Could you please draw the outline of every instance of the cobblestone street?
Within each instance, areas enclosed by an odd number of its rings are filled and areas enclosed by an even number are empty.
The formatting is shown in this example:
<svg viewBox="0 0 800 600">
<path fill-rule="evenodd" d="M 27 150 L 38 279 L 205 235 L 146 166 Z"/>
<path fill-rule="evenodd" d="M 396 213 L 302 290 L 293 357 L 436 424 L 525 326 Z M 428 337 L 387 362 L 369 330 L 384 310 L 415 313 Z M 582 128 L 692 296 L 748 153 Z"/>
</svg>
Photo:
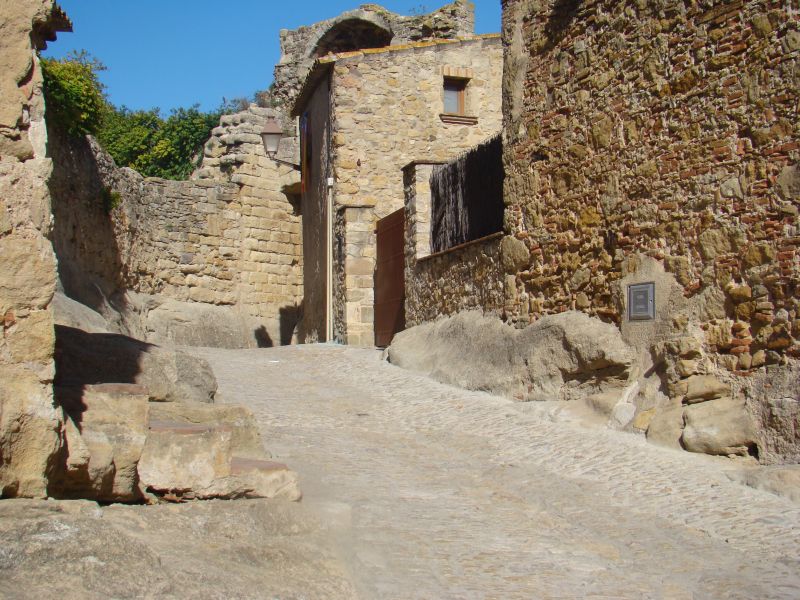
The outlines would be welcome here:
<svg viewBox="0 0 800 600">
<path fill-rule="evenodd" d="M 192 349 L 211 362 L 218 380 L 220 401 L 246 404 L 257 414 L 268 450 L 299 473 L 305 504 L 328 527 L 361 599 L 527 598 L 800 598 L 800 508 L 789 500 L 733 482 L 726 474 L 741 467 L 731 461 L 658 448 L 633 435 L 582 427 L 567 418 L 554 416 L 554 406 L 514 403 L 504 399 L 445 386 L 383 362 L 379 351 L 324 345 L 309 345 L 257 350 Z"/>
</svg>

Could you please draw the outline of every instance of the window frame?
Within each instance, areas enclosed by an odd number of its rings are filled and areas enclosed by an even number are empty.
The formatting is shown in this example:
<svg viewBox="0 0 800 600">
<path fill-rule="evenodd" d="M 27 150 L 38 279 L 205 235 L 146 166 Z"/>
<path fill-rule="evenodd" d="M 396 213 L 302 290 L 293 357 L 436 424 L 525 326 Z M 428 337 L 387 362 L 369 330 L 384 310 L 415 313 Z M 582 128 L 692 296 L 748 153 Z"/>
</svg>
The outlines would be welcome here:
<svg viewBox="0 0 800 600">
<path fill-rule="evenodd" d="M 442 84 L 442 113 L 439 115 L 442 122 L 450 124 L 467 125 L 475 125 L 478 121 L 478 117 L 468 115 L 468 99 L 467 95 L 472 77 L 467 76 L 451 75 L 450 73 L 443 75 Z M 454 90 L 457 95 L 457 108 L 458 112 L 446 112 L 446 97 L 448 90 Z"/>
<path fill-rule="evenodd" d="M 469 79 L 459 77 L 443 76 L 443 110 L 442 114 L 447 115 L 466 116 L 466 90 L 469 83 Z M 457 112 L 447 111 L 447 91 L 455 91 L 457 100 Z"/>
</svg>

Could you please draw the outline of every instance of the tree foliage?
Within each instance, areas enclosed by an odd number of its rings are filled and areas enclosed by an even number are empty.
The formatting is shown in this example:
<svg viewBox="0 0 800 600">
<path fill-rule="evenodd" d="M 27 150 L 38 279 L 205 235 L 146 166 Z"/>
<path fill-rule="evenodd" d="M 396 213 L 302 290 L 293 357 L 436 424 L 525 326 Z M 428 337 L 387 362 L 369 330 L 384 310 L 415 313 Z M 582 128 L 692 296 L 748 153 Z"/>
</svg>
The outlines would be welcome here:
<svg viewBox="0 0 800 600">
<path fill-rule="evenodd" d="M 98 140 L 120 166 L 130 166 L 146 176 L 174 179 L 186 179 L 198 164 L 204 142 L 208 139 L 211 129 L 217 125 L 221 112 L 204 113 L 197 107 L 173 109 L 169 117 L 163 119 L 158 109 L 143 111 L 132 111 L 124 107 L 118 109 L 111 107 L 102 127 L 98 133 Z"/>
<path fill-rule="evenodd" d="M 204 142 L 209 138 L 211 130 L 218 124 L 221 113 L 232 111 L 234 102 L 223 102 L 219 109 L 207 113 L 199 110 L 199 105 L 172 110 L 169 116 L 163 117 L 158 108 L 147 110 L 131 110 L 124 106 L 118 108 L 109 102 L 97 74 L 106 67 L 83 51 L 61 59 L 42 59 L 48 123 L 73 136 L 93 134 L 118 165 L 130 167 L 147 176 L 175 179 L 186 179 L 200 162 Z"/>
<path fill-rule="evenodd" d="M 47 117 L 49 121 L 72 136 L 77 136 L 96 133 L 101 125 L 103 114 L 107 107 L 102 85 L 99 81 L 97 73 L 106 67 L 83 51 L 79 53 L 74 53 L 63 59 L 41 59 L 44 89 L 47 105 Z"/>
</svg>

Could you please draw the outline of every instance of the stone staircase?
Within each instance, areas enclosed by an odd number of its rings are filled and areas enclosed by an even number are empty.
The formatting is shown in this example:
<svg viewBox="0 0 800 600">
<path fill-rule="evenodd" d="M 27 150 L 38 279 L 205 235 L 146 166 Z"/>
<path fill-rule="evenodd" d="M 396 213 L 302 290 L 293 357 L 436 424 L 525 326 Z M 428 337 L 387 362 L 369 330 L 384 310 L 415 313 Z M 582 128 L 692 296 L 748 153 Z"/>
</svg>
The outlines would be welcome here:
<svg viewBox="0 0 800 600">
<path fill-rule="evenodd" d="M 187 402 L 150 402 L 148 390 L 140 384 L 106 384 L 58 387 L 57 397 L 64 411 L 65 453 L 52 495 L 87 498 L 108 502 L 150 502 L 218 498 L 278 498 L 298 501 L 301 496 L 297 483 L 297 476 L 283 464 L 271 461 L 264 450 L 253 415 L 245 407 Z"/>
</svg>

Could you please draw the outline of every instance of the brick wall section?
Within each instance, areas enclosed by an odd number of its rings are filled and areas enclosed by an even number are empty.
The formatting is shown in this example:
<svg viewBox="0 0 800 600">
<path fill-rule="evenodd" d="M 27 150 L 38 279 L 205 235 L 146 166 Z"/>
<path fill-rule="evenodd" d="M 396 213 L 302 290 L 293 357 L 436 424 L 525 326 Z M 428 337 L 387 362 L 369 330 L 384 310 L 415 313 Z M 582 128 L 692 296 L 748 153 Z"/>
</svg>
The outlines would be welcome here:
<svg viewBox="0 0 800 600">
<path fill-rule="evenodd" d="M 498 131 L 501 123 L 500 98 L 502 50 L 498 36 L 483 36 L 466 40 L 416 43 L 387 50 L 348 53 L 328 60 L 334 62 L 331 78 L 333 125 L 334 198 L 336 206 L 359 208 L 356 212 L 348 209 L 346 241 L 348 264 L 346 322 L 336 324 L 337 331 L 346 332 L 341 342 L 368 346 L 373 344 L 373 275 L 375 266 L 374 231 L 376 221 L 404 206 L 403 167 L 413 160 L 423 159 L 443 162 L 490 137 Z M 479 118 L 476 125 L 444 123 L 439 116 L 443 109 L 443 76 L 445 68 L 460 68 L 471 77 L 466 93 L 466 113 Z"/>
<path fill-rule="evenodd" d="M 500 255 L 500 236 L 477 242 L 430 256 L 430 212 L 431 194 L 429 182 L 433 164 L 416 162 L 409 165 L 404 170 L 406 223 L 405 244 L 405 306 L 406 326 L 410 327 L 464 310 L 475 309 L 491 314 L 501 314 L 504 306 L 503 283 Z"/>
<path fill-rule="evenodd" d="M 505 0 L 502 32 L 506 43 L 504 93 L 506 230 L 527 245 L 531 260 L 509 281 L 507 317 L 521 323 L 574 307 L 619 324 L 623 305 L 614 289 L 623 276 L 636 268 L 636 255 L 658 259 L 681 285 L 686 299 L 706 297 L 704 309 L 689 316 L 704 328 L 707 346 L 728 369 L 744 370 L 800 354 L 798 222 L 800 138 L 797 98 L 800 87 L 800 38 L 798 9 L 782 1 L 628 2 L 601 0 L 568 3 Z M 685 319 L 675 319 L 676 330 L 686 326 Z"/>
</svg>

